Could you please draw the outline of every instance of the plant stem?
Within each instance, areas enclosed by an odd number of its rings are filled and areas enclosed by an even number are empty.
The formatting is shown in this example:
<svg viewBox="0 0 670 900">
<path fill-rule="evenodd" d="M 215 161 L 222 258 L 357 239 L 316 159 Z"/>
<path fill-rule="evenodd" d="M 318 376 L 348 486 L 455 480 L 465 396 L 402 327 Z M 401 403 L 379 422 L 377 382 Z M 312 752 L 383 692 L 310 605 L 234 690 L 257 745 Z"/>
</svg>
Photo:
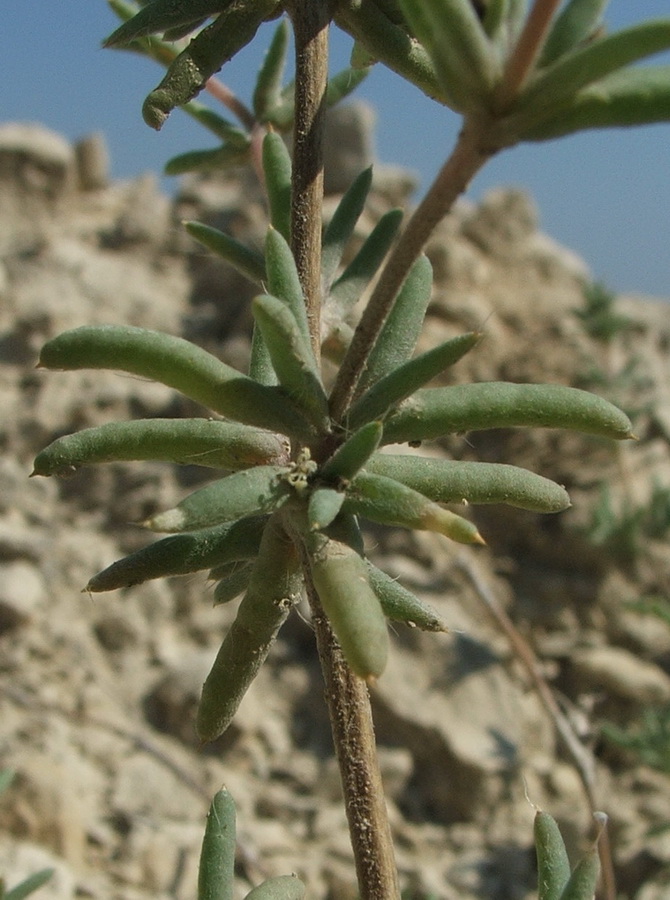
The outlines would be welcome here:
<svg viewBox="0 0 670 900">
<path fill-rule="evenodd" d="M 530 72 L 541 50 L 553 16 L 562 0 L 536 0 L 523 28 L 516 45 L 509 57 L 496 95 L 496 104 L 499 111 L 504 111 L 514 100 Z"/>
<path fill-rule="evenodd" d="M 328 70 L 328 32 L 331 16 L 326 0 L 294 0 L 290 8 L 295 38 L 296 72 L 291 231 L 291 244 L 304 293 L 312 345 L 317 361 L 320 357 L 320 268 L 323 184 L 323 131 Z"/>
<path fill-rule="evenodd" d="M 449 211 L 455 201 L 465 190 L 471 179 L 498 148 L 487 148 L 483 137 L 485 133 L 479 123 L 466 121 L 454 150 L 443 166 L 420 204 L 414 212 L 386 263 L 379 280 L 363 313 L 342 364 L 330 398 L 331 415 L 335 421 L 341 422 L 355 394 L 357 383 L 364 369 L 368 356 L 378 337 L 395 299 L 408 273 L 434 229 Z"/>
<path fill-rule="evenodd" d="M 309 567 L 305 559 L 303 567 L 324 680 L 332 733 L 341 776 L 361 900 L 400 900 L 392 841 L 377 757 L 369 697 L 365 683 L 351 672 L 345 661 L 310 578 Z M 296 47 L 296 115 L 294 133 L 291 232 L 292 247 L 305 297 L 312 344 L 318 360 L 320 348 L 320 275 L 323 179 L 322 147 L 327 77 L 329 11 L 325 0 L 293 0 L 290 12 L 293 23 Z"/>
<path fill-rule="evenodd" d="M 400 896 L 391 832 L 378 762 L 368 689 L 364 681 L 352 673 L 345 661 L 313 586 L 308 583 L 308 594 L 324 679 L 332 733 L 341 777 L 361 900 L 399 900 Z"/>
</svg>

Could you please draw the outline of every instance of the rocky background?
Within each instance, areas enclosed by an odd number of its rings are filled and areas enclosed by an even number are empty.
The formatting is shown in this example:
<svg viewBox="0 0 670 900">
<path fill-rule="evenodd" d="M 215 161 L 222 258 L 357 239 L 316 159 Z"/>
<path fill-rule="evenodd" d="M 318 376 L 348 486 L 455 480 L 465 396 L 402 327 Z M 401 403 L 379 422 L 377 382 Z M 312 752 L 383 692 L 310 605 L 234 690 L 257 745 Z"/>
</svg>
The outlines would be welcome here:
<svg viewBox="0 0 670 900">
<path fill-rule="evenodd" d="M 28 478 L 35 453 L 57 436 L 94 424 L 137 416 L 179 416 L 199 411 L 161 386 L 108 372 L 44 373 L 33 369 L 41 343 L 65 329 L 87 323 L 130 323 L 186 336 L 240 365 L 248 352 L 250 284 L 198 248 L 179 228 L 183 218 L 199 218 L 252 242 L 263 238 L 265 216 L 261 197 L 249 174 L 188 179 L 172 202 L 160 192 L 154 175 L 109 184 L 103 141 L 93 136 L 75 147 L 38 126 L 10 124 L 0 129 L 0 767 L 16 770 L 15 782 L 0 799 L 0 871 L 10 885 L 43 866 L 55 866 L 55 877 L 36 895 L 54 900 L 185 900 L 194 897 L 198 854 L 208 799 L 225 782 L 239 806 L 239 897 L 265 876 L 295 871 L 307 882 L 309 897 L 348 900 L 356 897 L 348 839 L 307 609 L 292 617 L 228 733 L 216 745 L 198 748 L 191 727 L 199 689 L 234 609 L 212 606 L 212 588 L 202 576 L 160 581 L 95 599 L 80 591 L 90 575 L 147 540 L 135 523 L 171 504 L 208 475 L 207 470 L 142 463 L 87 468 L 68 480 Z M 670 890 L 670 779 L 606 737 L 603 723 L 629 728 L 670 704 L 670 627 L 632 604 L 666 603 L 670 571 L 667 529 L 670 524 L 670 320 L 666 303 L 623 297 L 603 317 L 581 315 L 590 278 L 584 262 L 540 232 L 532 202 L 516 191 L 497 191 L 476 207 L 462 202 L 429 244 L 437 284 L 425 335 L 426 347 L 466 329 L 484 329 L 486 340 L 452 372 L 456 380 L 552 381 L 595 389 L 632 413 L 639 441 L 622 446 L 561 432 L 498 431 L 459 436 L 433 452 L 524 465 L 567 485 L 574 506 L 562 515 L 542 517 L 501 507 L 471 510 L 488 542 L 487 549 L 460 548 L 439 538 L 378 528 L 367 536 L 375 561 L 435 605 L 454 629 L 450 635 L 429 635 L 397 627 L 389 669 L 374 690 L 375 716 L 404 896 L 413 900 L 521 900 L 535 896 L 531 801 L 557 817 L 574 854 L 585 848 L 592 822 L 580 775 L 517 654 L 491 614 L 492 605 L 504 610 L 533 653 L 578 746 L 597 806 L 608 812 L 620 896 L 624 900 L 662 900 Z M 327 213 L 355 173 L 372 160 L 370 113 L 354 105 L 331 120 Z M 372 197 L 360 224 L 359 239 L 389 207 L 406 201 L 413 183 L 407 173 L 379 165 Z M 669 763 L 668 725 L 656 757 Z"/>
</svg>

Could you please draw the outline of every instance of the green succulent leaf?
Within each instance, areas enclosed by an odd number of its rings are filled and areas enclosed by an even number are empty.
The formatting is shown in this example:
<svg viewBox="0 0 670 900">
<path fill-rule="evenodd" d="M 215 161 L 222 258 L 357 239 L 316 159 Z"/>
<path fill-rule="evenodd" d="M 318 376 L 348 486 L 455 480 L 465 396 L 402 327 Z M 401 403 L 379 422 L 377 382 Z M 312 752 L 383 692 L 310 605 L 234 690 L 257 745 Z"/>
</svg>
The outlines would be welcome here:
<svg viewBox="0 0 670 900">
<path fill-rule="evenodd" d="M 201 529 L 255 514 L 269 512 L 281 504 L 288 494 L 289 487 L 284 477 L 290 471 L 289 467 L 262 465 L 234 473 L 207 485 L 189 495 L 175 507 L 153 516 L 142 524 L 154 531 L 176 533 Z"/>
<path fill-rule="evenodd" d="M 444 508 L 417 491 L 389 477 L 365 471 L 360 473 L 352 480 L 342 510 L 383 524 L 411 529 L 435 531 L 459 543 L 472 544 L 484 544 L 483 540 L 476 526 L 468 520 Z"/>
<path fill-rule="evenodd" d="M 563 839 L 555 819 L 547 813 L 539 810 L 535 815 L 534 826 L 535 843 L 538 867 L 538 900 L 561 900 L 563 891 L 569 880 L 571 872 L 569 860 Z"/>
<path fill-rule="evenodd" d="M 477 344 L 481 337 L 480 333 L 468 333 L 449 340 L 440 345 L 401 365 L 371 386 L 354 404 L 347 415 L 350 427 L 357 428 L 361 423 L 385 416 L 390 410 L 458 361 Z"/>
<path fill-rule="evenodd" d="M 401 7 L 399 0 L 375 0 L 377 6 L 386 16 L 389 20 L 398 25 L 402 26 L 409 31 L 406 20 Z"/>
<path fill-rule="evenodd" d="M 395 371 L 412 356 L 424 322 L 426 311 L 432 295 L 432 266 L 426 256 L 421 256 L 414 264 L 403 284 L 386 321 L 368 359 L 367 367 L 359 382 L 359 391 L 363 392 L 384 377 Z"/>
<path fill-rule="evenodd" d="M 201 27 L 207 21 L 207 17 L 192 20 L 180 25 L 165 31 L 164 38 L 166 42 L 175 42 L 180 40 Z"/>
<path fill-rule="evenodd" d="M 296 875 L 280 876 L 273 878 L 267 880 L 260 885 L 256 887 L 246 896 L 245 900 L 303 900 L 306 894 L 306 890 L 304 885 Z"/>
<path fill-rule="evenodd" d="M 340 512 L 345 499 L 345 494 L 332 488 L 322 487 L 313 490 L 310 496 L 308 506 L 308 528 L 313 531 L 322 530 L 330 526 Z"/>
<path fill-rule="evenodd" d="M 524 90 L 515 106 L 515 110 L 527 116 L 537 116 L 540 122 L 546 117 L 547 110 L 560 109 L 561 105 L 569 104 L 578 92 L 587 86 L 599 81 L 614 72 L 653 54 L 661 52 L 670 48 L 670 19 L 645 22 L 613 34 L 594 40 L 564 56 L 547 68 L 539 71 Z"/>
<path fill-rule="evenodd" d="M 171 158 L 165 165 L 164 170 L 166 175 L 175 176 L 195 171 L 204 171 L 221 170 L 231 167 L 240 166 L 248 162 L 250 150 L 250 140 L 241 130 L 239 134 L 247 140 L 245 146 L 241 147 L 236 143 L 228 143 L 214 149 L 190 151 Z"/>
<path fill-rule="evenodd" d="M 557 17 L 553 24 L 546 41 L 541 55 L 539 64 L 541 68 L 549 65 L 573 49 L 594 36 L 602 22 L 602 15 L 610 0 L 569 0 Z"/>
<path fill-rule="evenodd" d="M 143 6 L 133 17 L 118 28 L 102 43 L 104 47 L 114 47 L 128 44 L 135 39 L 149 35 L 160 33 L 196 22 L 222 12 L 234 2 L 234 0 L 190 0 L 179 2 L 172 0 L 153 0 Z"/>
<path fill-rule="evenodd" d="M 266 190 L 269 204 L 271 225 L 286 241 L 290 241 L 291 195 L 291 180 L 292 166 L 290 156 L 286 145 L 280 135 L 274 132 L 268 132 L 263 141 L 262 156 Z"/>
<path fill-rule="evenodd" d="M 287 440 L 267 431 L 210 419 L 146 419 L 127 422 L 109 423 L 59 438 L 39 453 L 35 460 L 33 475 L 68 475 L 81 466 L 104 462 L 138 460 L 156 460 L 184 464 L 236 470 L 287 458 L 288 445 Z"/>
<path fill-rule="evenodd" d="M 233 563 L 233 570 L 227 575 L 220 577 L 214 589 L 214 605 L 222 605 L 235 599 L 247 590 L 253 568 L 251 563 L 245 564 Z M 210 578 L 213 576 L 210 571 Z"/>
<path fill-rule="evenodd" d="M 383 215 L 364 242 L 354 258 L 332 285 L 330 291 L 329 303 L 343 310 L 352 307 L 360 298 L 363 292 L 375 274 L 389 250 L 397 233 L 403 214 L 402 210 L 394 209 Z"/>
<path fill-rule="evenodd" d="M 269 352 L 258 326 L 254 323 L 252 332 L 251 347 L 249 366 L 249 376 L 261 384 L 271 386 L 277 385 L 278 381 L 276 373 L 273 367 Z"/>
<path fill-rule="evenodd" d="M 165 76 L 157 88 L 149 94 L 143 105 L 143 115 L 146 122 L 152 128 L 159 130 L 172 110 L 193 99 L 203 88 L 210 77 L 216 72 L 254 37 L 260 24 L 276 10 L 279 0 L 236 0 L 236 2 L 228 3 L 212 24 L 203 29 L 177 57 L 171 64 Z"/>
<path fill-rule="evenodd" d="M 559 900 L 592 900 L 595 894 L 600 873 L 600 864 L 597 847 L 593 847 L 579 861 L 575 867 L 561 895 Z"/>
<path fill-rule="evenodd" d="M 265 247 L 267 278 L 267 287 L 270 294 L 284 302 L 294 317 L 300 332 L 305 341 L 309 343 L 309 329 L 303 292 L 293 254 L 286 239 L 275 229 L 270 228 L 267 234 Z"/>
<path fill-rule="evenodd" d="M 298 556 L 292 543 L 276 519 L 272 519 L 265 528 L 247 592 L 239 607 L 236 618 L 225 638 L 204 684 L 196 721 L 196 732 L 203 743 L 214 740 L 224 732 L 232 720 L 245 693 L 258 672 L 290 611 L 300 597 L 302 585 Z"/>
<path fill-rule="evenodd" d="M 394 579 L 368 561 L 367 560 L 369 581 L 378 597 L 385 616 L 392 621 L 402 622 L 411 627 L 416 627 L 423 631 L 448 633 L 449 629 L 445 622 L 433 608 L 418 598 Z"/>
<path fill-rule="evenodd" d="M 45 344 L 40 354 L 39 367 L 61 370 L 109 368 L 152 379 L 173 388 L 224 416 L 243 423 L 307 439 L 312 435 L 312 428 L 279 388 L 264 386 L 245 376 L 196 345 L 177 337 L 130 326 L 84 326 L 63 333 Z"/>
<path fill-rule="evenodd" d="M 227 562 L 252 559 L 257 555 L 261 537 L 267 520 L 267 516 L 255 516 L 189 534 L 172 535 L 155 542 L 115 562 L 89 580 L 85 592 L 104 592 L 132 586 L 163 577 L 188 574 L 221 565 Z"/>
<path fill-rule="evenodd" d="M 527 0 L 488 0 L 482 26 L 496 49 L 501 60 L 507 59 L 512 49 L 516 45 L 527 15 Z"/>
<path fill-rule="evenodd" d="M 460 0 L 401 0 L 402 9 L 413 30 L 431 57 L 445 97 L 452 108 L 460 112 L 468 112 L 480 109 L 490 95 L 500 75 L 500 66 L 487 35 L 471 3 L 465 3 Z"/>
<path fill-rule="evenodd" d="M 347 482 L 354 478 L 365 465 L 378 448 L 383 434 L 383 425 L 379 422 L 371 422 L 362 426 L 349 437 L 333 454 L 320 469 L 319 474 L 324 480 Z"/>
<path fill-rule="evenodd" d="M 387 661 L 389 639 L 385 617 L 378 598 L 370 584 L 365 560 L 349 545 L 330 538 L 322 532 L 307 532 L 305 539 L 313 582 L 324 610 L 330 621 L 348 664 L 355 673 L 366 680 L 373 680 L 383 673 Z"/>
<path fill-rule="evenodd" d="M 234 875 L 236 844 L 236 814 L 234 802 L 228 790 L 224 787 L 215 794 L 209 809 L 201 851 L 198 878 L 198 900 L 234 900 Z"/>
<path fill-rule="evenodd" d="M 248 133 L 224 118 L 202 103 L 192 100 L 181 108 L 200 124 L 232 147 L 243 149 L 249 145 L 250 139 Z"/>
<path fill-rule="evenodd" d="M 465 462 L 405 455 L 378 453 L 369 460 L 366 467 L 368 471 L 394 479 L 417 491 L 436 502 L 445 503 L 494 504 L 500 503 L 541 513 L 553 513 L 562 511 L 570 506 L 569 496 L 563 487 L 548 479 L 520 467 L 495 463 Z"/>
<path fill-rule="evenodd" d="M 13 888 L 3 892 L 2 896 L 2 900 L 22 900 L 32 894 L 49 881 L 55 872 L 54 868 L 45 868 L 29 876 Z M 0 881 L 0 888 L 2 884 Z"/>
<path fill-rule="evenodd" d="M 564 428 L 619 440 L 633 438 L 631 421 L 623 412 L 602 398 L 585 391 L 560 385 L 519 384 L 504 382 L 486 382 L 420 390 L 400 406 L 385 423 L 383 443 L 401 443 L 436 439 L 447 434 L 494 428 L 526 426 Z"/>
<path fill-rule="evenodd" d="M 252 311 L 256 322 L 259 327 L 281 385 L 289 396 L 318 431 L 325 432 L 329 431 L 329 420 L 327 399 L 309 342 L 305 339 L 293 313 L 283 301 L 269 295 L 260 295 L 252 301 Z"/>
<path fill-rule="evenodd" d="M 259 122 L 266 121 L 272 110 L 281 101 L 281 90 L 287 55 L 290 29 L 286 19 L 282 19 L 275 31 L 258 75 L 253 95 L 253 108 L 255 115 Z"/>
<path fill-rule="evenodd" d="M 328 108 L 332 107 L 336 105 L 348 96 L 357 88 L 368 75 L 368 70 L 359 68 L 348 67 L 336 73 L 333 77 L 328 80 L 326 88 L 325 103 Z"/>
<path fill-rule="evenodd" d="M 343 255 L 344 250 L 352 235 L 356 224 L 363 210 L 372 182 L 372 166 L 358 176 L 341 199 L 330 222 L 324 232 L 322 244 L 322 278 L 324 285 L 329 286 L 333 280 Z"/>
<path fill-rule="evenodd" d="M 394 24 L 377 5 L 373 0 L 342 0 L 335 9 L 335 22 L 363 46 L 373 58 L 384 62 L 389 68 L 420 88 L 426 95 L 444 104 L 445 96 L 430 56 L 416 38 L 412 37 L 402 25 Z"/>
<path fill-rule="evenodd" d="M 524 136 L 526 140 L 539 141 L 555 138 L 586 129 L 635 126 L 670 121 L 670 66 L 651 66 L 623 69 L 579 91 L 568 108 L 557 115 L 529 129 Z"/>
<path fill-rule="evenodd" d="M 187 221 L 183 223 L 186 230 L 194 239 L 228 262 L 238 271 L 259 287 L 266 279 L 265 261 L 262 254 L 242 244 L 235 239 L 217 229 L 195 221 Z"/>
</svg>

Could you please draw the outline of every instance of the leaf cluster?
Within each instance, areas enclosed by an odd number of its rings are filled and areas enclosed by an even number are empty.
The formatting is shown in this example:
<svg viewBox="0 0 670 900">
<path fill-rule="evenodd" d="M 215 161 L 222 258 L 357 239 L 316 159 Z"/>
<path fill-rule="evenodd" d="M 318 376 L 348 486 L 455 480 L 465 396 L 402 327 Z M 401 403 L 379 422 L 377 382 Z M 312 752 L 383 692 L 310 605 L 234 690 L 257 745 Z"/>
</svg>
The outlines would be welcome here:
<svg viewBox="0 0 670 900">
<path fill-rule="evenodd" d="M 473 4 L 459 0 L 343 0 L 336 9 L 335 20 L 357 40 L 355 59 L 366 65 L 379 60 L 419 87 L 427 95 L 467 117 L 484 122 L 490 149 L 510 146 L 521 141 L 543 141 L 586 129 L 644 124 L 670 120 L 670 66 L 639 67 L 634 64 L 670 47 L 670 20 L 651 21 L 608 35 L 602 24 L 608 0 L 569 0 L 556 17 L 547 20 L 538 4 L 526 20 L 527 0 L 490 0 L 481 15 Z M 545 4 L 550 12 L 555 4 Z"/>
<path fill-rule="evenodd" d="M 356 40 L 350 66 L 329 82 L 327 102 L 331 104 L 356 87 L 372 65 L 381 61 L 432 98 L 470 119 L 483 131 L 488 153 L 524 141 L 544 141 L 586 129 L 637 125 L 670 120 L 670 66 L 637 66 L 641 61 L 670 48 L 670 19 L 652 20 L 608 35 L 602 21 L 609 0 L 569 0 L 557 16 L 543 22 L 540 14 L 527 17 L 527 0 L 490 0 L 482 11 L 464 0 L 341 0 L 334 8 L 335 22 Z M 178 172 L 194 166 L 236 164 L 248 158 L 251 133 L 228 122 L 193 101 L 214 74 L 253 38 L 261 23 L 282 16 L 287 4 L 279 0 L 151 0 L 139 6 L 127 0 L 107 0 L 125 21 L 105 42 L 106 47 L 123 47 L 145 53 L 168 67 L 163 81 L 148 95 L 142 111 L 148 124 L 159 129 L 172 110 L 181 105 L 224 141 L 219 149 L 184 155 L 170 164 L 169 171 Z M 287 131 L 293 120 L 293 84 L 281 87 L 289 32 L 285 22 L 279 23 L 253 93 L 253 121 Z"/>
<path fill-rule="evenodd" d="M 515 466 L 439 460 L 386 452 L 386 444 L 416 443 L 474 429 L 527 426 L 569 428 L 619 439 L 631 437 L 628 417 L 601 398 L 577 389 L 551 385 L 489 383 L 439 387 L 426 386 L 476 346 L 479 334 L 461 335 L 419 355 L 414 354 L 433 286 L 431 266 L 423 256 L 413 266 L 375 345 L 357 393 L 340 421 L 330 415 L 329 396 L 310 340 L 300 280 L 287 239 L 291 170 L 282 139 L 272 132 L 265 137 L 263 155 L 271 218 L 263 254 L 251 251 L 220 232 L 192 223 L 187 229 L 255 281 L 260 292 L 252 304 L 255 328 L 249 373 L 243 374 L 186 340 L 133 327 L 93 326 L 68 331 L 45 344 L 38 365 L 50 369 L 109 368 L 160 381 L 196 401 L 218 417 L 109 423 L 58 439 L 36 457 L 34 475 L 61 474 L 91 463 L 148 458 L 222 468 L 221 476 L 142 524 L 165 537 L 116 562 L 92 578 L 85 589 L 97 592 L 126 587 L 159 577 L 209 569 L 218 603 L 244 596 L 204 687 L 196 726 L 202 741 L 214 739 L 226 728 L 302 590 L 303 573 L 307 568 L 351 668 L 362 678 L 373 679 L 383 672 L 388 654 L 387 618 L 432 630 L 447 630 L 439 615 L 365 558 L 359 520 L 436 532 L 463 544 L 484 543 L 474 522 L 444 504 L 505 503 L 538 512 L 557 512 L 570 505 L 565 489 L 541 476 Z M 354 300 L 374 276 L 389 247 L 400 217 L 393 212 L 384 216 L 349 264 L 342 266 L 344 251 L 367 199 L 372 177 L 368 170 L 352 183 L 323 234 L 325 320 L 338 323 L 337 335 L 326 329 L 324 345 L 347 341 L 346 317 Z"/>
<path fill-rule="evenodd" d="M 104 41 L 104 47 L 127 49 L 145 55 L 168 69 L 163 80 L 147 97 L 143 106 L 144 120 L 153 128 L 160 129 L 173 109 L 181 108 L 222 142 L 213 149 L 191 151 L 172 158 L 166 165 L 166 174 L 176 175 L 195 170 L 219 169 L 251 163 L 254 134 L 258 128 L 284 133 L 291 130 L 295 116 L 295 86 L 293 81 L 284 82 L 289 39 L 289 25 L 285 18 L 280 18 L 254 86 L 250 110 L 236 100 L 233 109 L 240 121 L 236 124 L 195 99 L 224 64 L 252 40 L 261 24 L 282 15 L 282 4 L 277 0 L 199 0 L 195 3 L 170 0 L 153 0 L 141 6 L 131 0 L 108 0 L 112 9 L 125 22 Z M 348 67 L 329 79 L 325 101 L 327 106 L 333 106 L 353 91 L 366 76 L 367 71 Z M 183 39 L 197 31 L 189 42 Z M 211 24 L 201 27 L 212 18 Z"/>
</svg>

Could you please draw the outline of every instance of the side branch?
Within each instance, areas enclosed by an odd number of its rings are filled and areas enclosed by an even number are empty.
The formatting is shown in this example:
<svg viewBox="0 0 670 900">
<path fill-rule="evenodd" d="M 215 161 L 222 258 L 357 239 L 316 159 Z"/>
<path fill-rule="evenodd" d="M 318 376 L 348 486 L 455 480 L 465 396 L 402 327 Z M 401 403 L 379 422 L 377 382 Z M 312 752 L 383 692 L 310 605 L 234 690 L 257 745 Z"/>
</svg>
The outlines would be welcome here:
<svg viewBox="0 0 670 900">
<path fill-rule="evenodd" d="M 418 257 L 434 229 L 449 211 L 457 198 L 463 193 L 474 176 L 495 151 L 483 149 L 480 129 L 466 122 L 453 153 L 445 163 L 422 201 L 413 214 L 388 260 L 358 324 L 331 395 L 331 417 L 341 422 L 355 394 L 357 383 L 364 369 L 370 352 L 378 337 L 395 299 L 411 267 Z"/>
</svg>

